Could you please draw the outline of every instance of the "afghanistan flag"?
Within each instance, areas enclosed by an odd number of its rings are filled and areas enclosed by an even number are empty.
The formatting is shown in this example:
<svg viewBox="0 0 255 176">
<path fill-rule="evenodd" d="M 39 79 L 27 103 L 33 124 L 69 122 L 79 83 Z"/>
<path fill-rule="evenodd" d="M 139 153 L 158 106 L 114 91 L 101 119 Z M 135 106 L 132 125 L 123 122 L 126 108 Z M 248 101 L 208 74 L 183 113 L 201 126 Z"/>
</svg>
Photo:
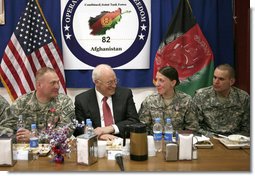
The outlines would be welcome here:
<svg viewBox="0 0 255 176">
<path fill-rule="evenodd" d="M 177 89 L 181 90 L 193 96 L 196 90 L 202 87 L 208 86 L 212 84 L 214 65 L 213 58 L 213 54 L 211 49 L 193 15 L 192 10 L 190 4 L 188 0 L 180 0 L 179 4 L 176 10 L 167 32 L 157 51 L 154 63 L 153 79 L 155 80 L 156 72 L 162 67 L 167 66 L 171 66 L 177 69 L 179 76 L 180 82 L 181 82 Z"/>
</svg>

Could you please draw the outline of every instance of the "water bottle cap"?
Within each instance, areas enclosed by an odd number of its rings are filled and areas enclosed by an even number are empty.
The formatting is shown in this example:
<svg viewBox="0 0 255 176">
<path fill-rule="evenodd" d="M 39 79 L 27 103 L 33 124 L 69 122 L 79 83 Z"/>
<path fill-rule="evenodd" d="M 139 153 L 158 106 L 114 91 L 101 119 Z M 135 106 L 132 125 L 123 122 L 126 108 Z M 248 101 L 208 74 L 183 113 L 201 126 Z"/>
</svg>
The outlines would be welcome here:
<svg viewBox="0 0 255 176">
<path fill-rule="evenodd" d="M 90 119 L 87 121 L 87 125 L 90 126 L 92 125 L 92 121 Z"/>
<path fill-rule="evenodd" d="M 31 128 L 34 129 L 36 128 L 36 124 L 31 124 Z"/>
<path fill-rule="evenodd" d="M 90 120 L 91 122 L 91 119 L 86 119 L 86 123 L 87 125 Z"/>
<path fill-rule="evenodd" d="M 167 123 L 171 123 L 171 119 L 169 118 L 167 118 L 166 121 Z"/>
<path fill-rule="evenodd" d="M 155 118 L 155 122 L 160 122 L 161 119 L 159 118 Z"/>
</svg>

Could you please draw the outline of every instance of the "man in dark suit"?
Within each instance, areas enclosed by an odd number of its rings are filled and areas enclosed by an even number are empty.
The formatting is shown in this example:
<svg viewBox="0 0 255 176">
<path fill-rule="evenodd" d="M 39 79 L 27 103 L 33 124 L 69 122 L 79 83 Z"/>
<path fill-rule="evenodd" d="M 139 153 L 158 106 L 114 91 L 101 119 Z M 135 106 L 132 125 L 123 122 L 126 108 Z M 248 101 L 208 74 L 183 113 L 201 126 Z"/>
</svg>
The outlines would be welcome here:
<svg viewBox="0 0 255 176">
<path fill-rule="evenodd" d="M 86 119 L 90 118 L 95 129 L 95 133 L 99 136 L 99 139 L 107 140 L 111 140 L 117 137 L 115 136 L 124 137 L 124 129 L 126 125 L 131 124 L 138 123 L 139 121 L 137 112 L 133 98 L 132 91 L 126 88 L 117 87 L 117 80 L 116 75 L 112 68 L 108 65 L 103 64 L 96 66 L 92 73 L 92 79 L 96 87 L 80 94 L 75 97 L 75 110 L 76 118 L 79 122 L 86 121 Z"/>
</svg>

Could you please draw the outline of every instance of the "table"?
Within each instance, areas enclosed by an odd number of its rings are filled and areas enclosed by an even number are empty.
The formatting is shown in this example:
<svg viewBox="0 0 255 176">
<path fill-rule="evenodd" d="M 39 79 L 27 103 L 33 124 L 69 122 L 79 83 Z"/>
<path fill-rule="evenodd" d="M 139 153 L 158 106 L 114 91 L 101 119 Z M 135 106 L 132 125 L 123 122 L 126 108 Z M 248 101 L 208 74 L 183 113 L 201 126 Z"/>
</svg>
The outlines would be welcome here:
<svg viewBox="0 0 255 176">
<path fill-rule="evenodd" d="M 158 172 L 156 171 L 178 172 L 176 171 L 187 172 L 194 171 L 198 172 L 203 171 L 244 171 L 249 172 L 251 171 L 250 160 L 250 149 L 238 149 L 232 150 L 228 149 L 217 140 L 212 139 L 213 144 L 214 144 L 213 148 L 207 149 L 198 149 L 198 160 L 191 160 L 168 162 L 164 161 L 162 153 L 157 153 L 157 156 L 153 157 L 149 157 L 147 161 L 133 161 L 129 159 L 129 156 L 124 157 L 124 163 L 125 171 L 145 172 L 151 171 Z M 51 162 L 51 159 L 47 157 L 41 157 L 37 160 L 27 161 L 18 160 L 14 166 L 0 167 L 0 171 L 19 172 L 33 172 L 37 171 L 42 172 L 52 172 L 93 171 L 106 171 L 119 172 L 120 170 L 115 160 L 107 160 L 107 158 L 99 158 L 97 162 L 90 166 L 77 164 L 76 161 L 76 156 L 74 153 L 71 158 L 65 158 L 64 164 L 59 164 Z"/>
</svg>

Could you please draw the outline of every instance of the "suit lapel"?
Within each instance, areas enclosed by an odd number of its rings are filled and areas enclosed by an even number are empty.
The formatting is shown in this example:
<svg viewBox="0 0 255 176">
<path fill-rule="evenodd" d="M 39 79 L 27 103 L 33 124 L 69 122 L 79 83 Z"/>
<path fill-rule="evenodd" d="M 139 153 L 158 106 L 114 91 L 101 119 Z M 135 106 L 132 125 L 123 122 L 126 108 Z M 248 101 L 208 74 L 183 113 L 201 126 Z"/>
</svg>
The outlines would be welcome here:
<svg viewBox="0 0 255 176">
<path fill-rule="evenodd" d="M 90 107 L 89 109 L 91 110 L 92 114 L 90 115 L 93 120 L 94 120 L 95 126 L 100 127 L 101 125 L 101 121 L 99 109 L 95 90 L 94 88 L 90 96 L 90 100 L 89 101 L 91 102 L 88 102 Z"/>
<path fill-rule="evenodd" d="M 121 103 L 119 97 L 119 93 L 118 88 L 116 88 L 116 92 L 115 93 L 112 97 L 113 111 L 113 116 L 115 120 L 115 123 L 117 119 L 115 118 L 118 117 L 117 112 L 115 107 L 120 107 L 121 105 Z"/>
</svg>

